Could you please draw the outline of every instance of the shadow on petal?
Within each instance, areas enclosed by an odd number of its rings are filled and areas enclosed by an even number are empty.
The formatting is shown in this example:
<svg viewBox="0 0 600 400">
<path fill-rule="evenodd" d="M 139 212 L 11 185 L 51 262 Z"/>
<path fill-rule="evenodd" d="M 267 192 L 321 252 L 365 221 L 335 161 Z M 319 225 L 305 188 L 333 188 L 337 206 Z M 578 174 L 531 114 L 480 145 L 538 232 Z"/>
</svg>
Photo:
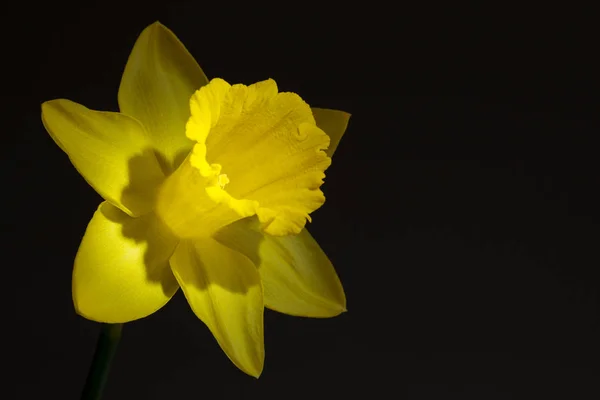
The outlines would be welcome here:
<svg viewBox="0 0 600 400">
<path fill-rule="evenodd" d="M 151 150 L 165 176 L 166 177 L 173 173 L 181 164 L 186 158 L 191 151 L 193 147 L 193 142 L 189 141 L 189 146 L 184 149 L 180 151 L 175 155 L 172 163 L 170 163 L 165 154 L 157 149 L 153 149 Z M 136 167 L 131 165 L 130 170 L 135 174 Z"/>
<path fill-rule="evenodd" d="M 260 230 L 260 224 L 255 215 L 235 222 L 221 229 L 214 235 L 214 239 L 225 246 L 243 254 L 258 268 L 262 264 L 259 250 L 262 242 L 265 240 L 264 235 Z M 243 237 L 243 240 L 237 241 L 233 243 L 228 239 L 232 237 Z"/>
<path fill-rule="evenodd" d="M 168 230 L 155 215 L 151 213 L 141 217 L 135 218 L 131 218 L 116 208 L 106 203 L 101 206 L 100 210 L 106 218 L 115 223 L 120 225 L 123 236 L 140 244 L 145 248 L 144 255 L 144 264 L 146 268 L 146 279 L 152 283 L 159 283 L 163 286 L 163 290 L 166 295 L 172 292 L 173 281 L 171 278 L 172 274 L 168 265 L 168 261 L 174 250 L 177 244 L 177 240 Z"/>
<path fill-rule="evenodd" d="M 264 291 L 265 307 L 287 314 L 307 317 L 326 318 L 338 315 L 346 310 L 346 298 L 339 278 L 331 262 L 318 244 L 305 228 L 299 235 L 277 237 L 261 234 L 259 221 L 253 217 L 235 223 L 221 230 L 215 238 L 223 244 L 242 253 L 258 267 Z"/>
<path fill-rule="evenodd" d="M 146 148 L 128 160 L 128 185 L 122 190 L 121 197 L 121 202 L 126 202 L 131 199 L 140 202 L 140 197 L 143 197 L 143 203 L 148 205 L 145 214 L 151 211 L 156 200 L 156 196 L 159 186 L 164 180 L 165 176 L 156 153 L 152 148 Z M 149 174 L 148 169 L 154 169 L 155 173 Z"/>
<path fill-rule="evenodd" d="M 168 261 L 177 246 L 178 240 L 164 223 L 152 212 L 133 219 L 109 204 L 103 204 L 100 210 L 106 218 L 120 225 L 123 236 L 140 244 L 145 248 L 144 259 L 148 281 L 163 284 L 165 293 L 172 291 L 172 273 L 168 265 Z M 130 183 L 123 191 L 123 198 L 134 196 L 143 189 L 146 194 L 151 197 L 149 201 L 153 203 L 159 186 L 161 182 L 149 181 L 145 179 L 147 175 L 145 169 L 150 159 L 156 161 L 159 156 L 154 149 L 147 149 L 132 158 L 128 161 Z M 149 186 L 153 186 L 150 191 Z"/>
<path fill-rule="evenodd" d="M 180 242 L 174 255 L 171 259 L 172 268 L 182 271 L 187 268 L 187 283 L 201 291 L 210 290 L 213 285 L 230 294 L 245 295 L 256 286 L 260 286 L 260 281 L 256 266 L 246 255 L 228 246 L 224 245 L 213 238 L 206 238 L 188 239 Z"/>
</svg>

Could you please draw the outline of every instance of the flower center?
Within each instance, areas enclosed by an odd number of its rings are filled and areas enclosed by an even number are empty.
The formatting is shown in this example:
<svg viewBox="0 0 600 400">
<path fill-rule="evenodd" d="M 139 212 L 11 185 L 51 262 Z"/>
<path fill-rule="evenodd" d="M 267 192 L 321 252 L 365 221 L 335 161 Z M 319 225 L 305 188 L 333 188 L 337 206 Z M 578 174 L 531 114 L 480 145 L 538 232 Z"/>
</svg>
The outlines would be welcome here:
<svg viewBox="0 0 600 400">
<path fill-rule="evenodd" d="M 186 136 L 196 142 L 192 151 L 180 166 L 162 185 L 157 199 L 156 212 L 178 237 L 182 238 L 212 235 L 219 229 L 242 218 L 257 215 L 265 232 L 274 235 L 298 234 L 309 219 L 309 214 L 323 204 L 324 197 L 320 189 L 326 169 L 331 161 L 324 151 L 329 144 L 329 137 L 316 126 L 310 107 L 298 96 L 292 93 L 278 93 L 274 80 L 269 80 L 249 86 L 239 85 L 232 86 L 220 79 L 213 79 L 210 83 L 196 92 L 190 100 L 191 116 L 186 126 Z"/>
<path fill-rule="evenodd" d="M 161 187 L 157 196 L 156 213 L 172 231 L 177 237 L 184 238 L 210 236 L 219 229 L 237 220 L 256 214 L 257 203 L 243 200 L 239 201 L 232 198 L 224 189 L 229 182 L 227 175 L 220 173 L 221 165 L 213 164 L 209 174 L 203 175 L 199 168 L 195 167 L 191 161 L 194 157 L 195 151 L 193 151 L 172 175 L 168 177 Z"/>
</svg>

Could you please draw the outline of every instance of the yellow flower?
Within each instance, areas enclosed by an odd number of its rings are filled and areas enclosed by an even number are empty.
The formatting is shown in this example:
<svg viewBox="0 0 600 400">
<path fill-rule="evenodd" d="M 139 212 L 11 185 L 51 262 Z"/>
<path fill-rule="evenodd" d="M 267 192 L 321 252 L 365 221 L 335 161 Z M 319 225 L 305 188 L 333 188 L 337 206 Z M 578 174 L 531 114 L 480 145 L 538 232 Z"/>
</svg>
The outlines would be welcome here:
<svg viewBox="0 0 600 400">
<path fill-rule="evenodd" d="M 349 114 L 340 111 L 310 108 L 297 94 L 280 92 L 272 79 L 248 86 L 231 85 L 221 79 L 208 80 L 195 60 L 172 32 L 158 22 L 146 27 L 135 44 L 124 71 L 118 94 L 120 113 L 94 111 L 64 98 L 42 104 L 42 119 L 47 131 L 83 177 L 105 200 L 94 214 L 86 230 L 74 262 L 72 289 L 76 312 L 91 320 L 109 323 L 123 323 L 146 317 L 164 306 L 180 287 L 195 314 L 207 325 L 228 357 L 243 371 L 257 378 L 264 364 L 263 307 L 292 315 L 329 318 L 345 311 L 346 297 L 332 264 L 305 228 L 310 213 L 320 207 L 325 200 L 320 188 L 334 150 L 346 129 Z"/>
</svg>

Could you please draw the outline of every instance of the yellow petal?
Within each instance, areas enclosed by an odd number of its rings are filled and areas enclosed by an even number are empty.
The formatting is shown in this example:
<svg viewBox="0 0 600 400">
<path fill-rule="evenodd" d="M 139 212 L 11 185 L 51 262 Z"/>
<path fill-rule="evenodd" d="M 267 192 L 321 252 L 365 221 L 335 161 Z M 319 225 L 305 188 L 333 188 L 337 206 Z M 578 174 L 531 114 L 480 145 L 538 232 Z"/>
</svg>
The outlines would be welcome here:
<svg viewBox="0 0 600 400">
<path fill-rule="evenodd" d="M 130 215 L 138 216 L 149 212 L 153 206 L 158 185 L 165 179 L 142 125 L 134 119 L 118 113 L 94 111 L 74 102 L 63 99 L 58 99 L 42 103 L 42 119 L 46 129 L 54 140 L 69 157 L 74 166 L 86 180 L 103 198 Z"/>
<path fill-rule="evenodd" d="M 91 320 L 108 323 L 122 323 L 145 317 L 160 309 L 177 291 L 178 285 L 168 265 L 168 260 L 176 247 L 176 241 L 153 214 L 138 218 L 131 218 L 105 201 L 98 208 L 88 226 L 79 248 L 75 261 L 72 286 L 74 305 L 79 314 Z"/>
<path fill-rule="evenodd" d="M 216 234 L 215 238 L 220 242 L 246 255 L 258 266 L 264 290 L 264 301 L 266 307 L 286 314 L 309 317 L 330 317 L 335 316 L 346 310 L 346 299 L 342 286 L 333 266 L 318 244 L 305 228 L 300 234 L 281 237 L 266 235 L 260 232 L 257 218 L 248 218 L 227 226 Z"/>
<path fill-rule="evenodd" d="M 200 171 L 201 175 L 214 183 L 207 191 L 212 200 L 217 204 L 226 203 L 242 217 L 257 214 L 265 232 L 275 235 L 299 233 L 310 218 L 309 214 L 321 206 L 325 200 L 320 187 L 331 160 L 324 151 L 329 143 L 329 137 L 317 127 L 309 106 L 295 93 L 279 93 L 273 79 L 251 85 L 229 85 L 221 79 L 213 79 L 208 85 L 195 93 L 190 102 L 192 115 L 186 127 L 187 136 L 196 141 L 189 161 Z"/>
<path fill-rule="evenodd" d="M 208 80 L 200 67 L 174 33 L 156 21 L 142 32 L 136 42 L 127 62 L 119 89 L 118 99 L 121 112 L 139 120 L 149 132 L 155 146 L 164 157 L 161 163 L 166 172 L 171 172 L 183 159 L 192 147 L 192 142 L 185 137 L 185 125 L 190 115 L 189 100 L 194 91 L 206 84 Z"/>
<path fill-rule="evenodd" d="M 194 313 L 207 325 L 223 350 L 236 366 L 251 376 L 258 377 L 262 371 L 264 360 L 263 314 L 264 310 L 262 289 L 258 272 L 250 260 L 243 255 L 222 245 L 213 239 L 208 238 L 192 241 L 181 241 L 171 260 L 171 267 Z"/>
<path fill-rule="evenodd" d="M 330 144 L 326 152 L 329 157 L 332 157 L 339 143 L 347 128 L 349 120 L 351 115 L 343 111 L 328 109 L 316 108 L 312 108 L 313 115 L 316 121 L 317 126 L 325 132 L 330 138 Z"/>
</svg>

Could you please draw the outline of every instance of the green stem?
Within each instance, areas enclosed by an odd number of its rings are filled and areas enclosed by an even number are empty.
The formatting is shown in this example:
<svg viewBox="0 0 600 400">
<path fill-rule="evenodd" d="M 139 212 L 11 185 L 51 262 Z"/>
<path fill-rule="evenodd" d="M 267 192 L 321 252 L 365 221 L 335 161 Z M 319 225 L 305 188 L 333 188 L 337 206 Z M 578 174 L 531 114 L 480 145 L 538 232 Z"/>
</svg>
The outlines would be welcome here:
<svg viewBox="0 0 600 400">
<path fill-rule="evenodd" d="M 122 324 L 102 324 L 101 331 L 97 343 L 95 352 L 85 385 L 82 393 L 81 400 L 101 400 L 103 390 L 107 379 L 111 363 L 116 352 L 117 346 L 121 337 Z"/>
</svg>

